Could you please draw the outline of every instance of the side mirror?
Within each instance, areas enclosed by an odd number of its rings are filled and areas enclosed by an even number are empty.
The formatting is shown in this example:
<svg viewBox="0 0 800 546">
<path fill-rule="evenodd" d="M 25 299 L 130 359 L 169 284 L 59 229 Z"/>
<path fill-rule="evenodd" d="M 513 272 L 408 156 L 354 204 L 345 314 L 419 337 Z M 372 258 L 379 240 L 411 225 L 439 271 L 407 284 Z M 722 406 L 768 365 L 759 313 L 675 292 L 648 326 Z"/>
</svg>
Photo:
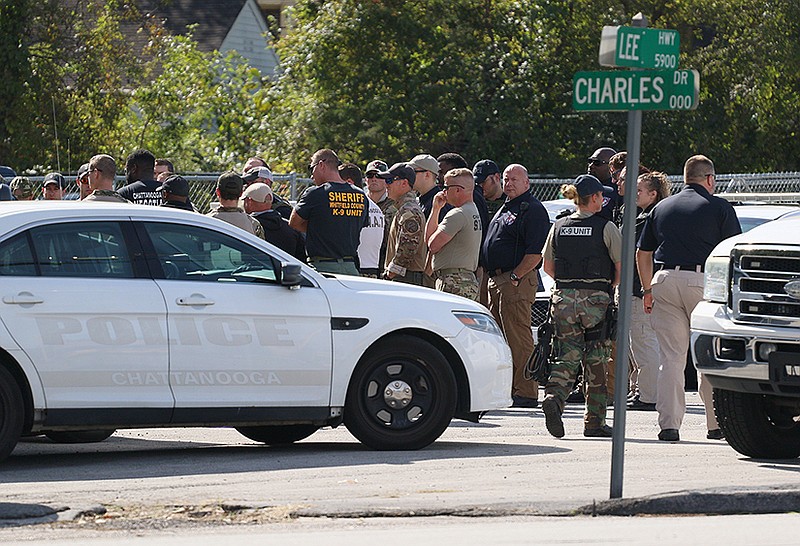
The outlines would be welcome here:
<svg viewBox="0 0 800 546">
<path fill-rule="evenodd" d="M 302 268 L 300 264 L 285 262 L 281 262 L 280 273 L 280 279 L 281 285 L 286 286 L 292 289 L 298 289 L 302 281 L 302 276 L 301 274 Z"/>
</svg>

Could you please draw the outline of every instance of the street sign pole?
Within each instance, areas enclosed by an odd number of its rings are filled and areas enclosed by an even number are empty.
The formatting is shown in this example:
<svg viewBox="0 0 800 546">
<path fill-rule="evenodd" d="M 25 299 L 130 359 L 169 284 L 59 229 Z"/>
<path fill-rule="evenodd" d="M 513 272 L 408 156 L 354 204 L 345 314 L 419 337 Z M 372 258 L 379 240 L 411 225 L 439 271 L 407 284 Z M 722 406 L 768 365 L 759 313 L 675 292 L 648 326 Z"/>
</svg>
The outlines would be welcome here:
<svg viewBox="0 0 800 546">
<path fill-rule="evenodd" d="M 639 165 L 641 142 L 642 110 L 630 110 L 628 114 L 626 170 L 623 223 L 623 246 L 617 334 L 617 346 L 615 364 L 615 380 L 614 419 L 612 435 L 612 450 L 610 488 L 610 498 L 621 498 L 623 490 L 625 432 L 627 403 L 629 354 L 629 338 L 632 291 L 637 183 Z M 632 22 L 635 27 L 647 27 L 647 21 L 643 13 L 637 13 Z"/>
</svg>

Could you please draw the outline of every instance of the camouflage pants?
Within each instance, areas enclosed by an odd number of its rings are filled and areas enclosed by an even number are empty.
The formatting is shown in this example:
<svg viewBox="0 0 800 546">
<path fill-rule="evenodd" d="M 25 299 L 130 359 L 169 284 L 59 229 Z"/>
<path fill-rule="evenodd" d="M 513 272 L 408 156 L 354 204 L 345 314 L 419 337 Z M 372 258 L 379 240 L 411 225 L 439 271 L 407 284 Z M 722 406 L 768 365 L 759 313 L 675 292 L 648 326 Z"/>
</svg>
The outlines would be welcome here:
<svg viewBox="0 0 800 546">
<path fill-rule="evenodd" d="M 551 310 L 555 332 L 556 358 L 545 391 L 546 395 L 552 395 L 558 400 L 563 412 L 564 403 L 579 369 L 583 364 L 584 385 L 586 400 L 586 409 L 584 417 L 585 428 L 596 428 L 605 424 L 607 395 L 606 384 L 606 368 L 610 353 L 610 340 L 585 341 L 585 331 L 603 322 L 610 299 L 608 293 L 589 289 L 557 289 L 553 292 Z"/>
<path fill-rule="evenodd" d="M 435 288 L 437 290 L 457 295 L 476 301 L 478 300 L 479 286 L 477 279 L 474 272 L 463 270 L 465 271 L 454 272 L 438 275 L 435 282 Z"/>
</svg>

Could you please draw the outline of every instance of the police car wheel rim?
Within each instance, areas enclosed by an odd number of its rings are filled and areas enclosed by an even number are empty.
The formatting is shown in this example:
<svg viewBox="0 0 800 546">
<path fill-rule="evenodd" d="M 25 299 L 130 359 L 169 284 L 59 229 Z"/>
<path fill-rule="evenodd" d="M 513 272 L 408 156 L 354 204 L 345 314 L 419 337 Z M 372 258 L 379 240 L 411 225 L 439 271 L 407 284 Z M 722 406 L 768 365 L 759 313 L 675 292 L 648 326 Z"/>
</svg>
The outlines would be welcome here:
<svg viewBox="0 0 800 546">
<path fill-rule="evenodd" d="M 410 361 L 392 361 L 376 367 L 369 375 L 364 383 L 363 402 L 367 414 L 385 427 L 395 430 L 408 429 L 418 424 L 430 411 L 434 402 L 433 391 L 431 387 L 433 383 L 427 370 L 420 364 Z"/>
</svg>

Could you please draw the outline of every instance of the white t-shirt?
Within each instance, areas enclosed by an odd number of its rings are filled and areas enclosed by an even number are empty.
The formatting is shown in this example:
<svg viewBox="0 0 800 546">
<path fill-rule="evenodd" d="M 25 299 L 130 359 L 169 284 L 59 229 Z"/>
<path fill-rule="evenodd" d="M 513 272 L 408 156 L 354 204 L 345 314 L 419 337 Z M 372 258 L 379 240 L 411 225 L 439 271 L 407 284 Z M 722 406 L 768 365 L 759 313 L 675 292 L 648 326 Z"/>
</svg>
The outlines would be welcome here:
<svg viewBox="0 0 800 546">
<path fill-rule="evenodd" d="M 383 240 L 384 233 L 385 219 L 383 212 L 377 204 L 368 198 L 368 206 L 369 224 L 360 231 L 360 243 L 357 250 L 359 259 L 361 269 L 376 269 L 382 266 L 379 262 L 380 250 Z"/>
</svg>

